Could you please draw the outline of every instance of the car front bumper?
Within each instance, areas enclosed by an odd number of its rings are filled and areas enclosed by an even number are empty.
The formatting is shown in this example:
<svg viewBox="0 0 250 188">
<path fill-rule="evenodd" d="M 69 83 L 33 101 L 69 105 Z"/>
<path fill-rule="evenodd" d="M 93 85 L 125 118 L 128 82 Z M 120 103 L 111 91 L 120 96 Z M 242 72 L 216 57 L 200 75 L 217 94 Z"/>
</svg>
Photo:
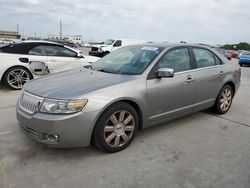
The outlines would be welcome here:
<svg viewBox="0 0 250 188">
<path fill-rule="evenodd" d="M 33 115 L 28 114 L 17 107 L 16 113 L 20 128 L 27 135 L 33 139 L 39 142 L 46 144 L 51 147 L 65 148 L 70 147 L 81 147 L 88 146 L 90 143 L 93 129 L 95 125 L 96 118 L 98 114 L 98 111 L 88 112 L 89 113 L 80 112 L 73 114 L 62 115 L 52 114 L 36 113 Z M 54 143 L 53 140 L 48 140 L 48 137 L 51 137 L 54 136 Z"/>
</svg>

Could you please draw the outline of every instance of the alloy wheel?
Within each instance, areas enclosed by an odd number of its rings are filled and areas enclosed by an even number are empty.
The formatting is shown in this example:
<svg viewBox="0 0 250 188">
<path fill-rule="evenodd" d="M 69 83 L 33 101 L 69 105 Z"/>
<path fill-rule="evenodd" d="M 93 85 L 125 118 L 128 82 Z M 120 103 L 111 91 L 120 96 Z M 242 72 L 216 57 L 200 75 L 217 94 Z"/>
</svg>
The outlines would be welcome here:
<svg viewBox="0 0 250 188">
<path fill-rule="evenodd" d="M 9 86 L 15 89 L 21 89 L 25 83 L 29 81 L 31 78 L 29 73 L 24 69 L 20 68 L 16 68 L 16 69 L 11 70 L 7 76 L 7 82 Z"/>
<path fill-rule="evenodd" d="M 135 119 L 133 115 L 129 112 L 124 110 L 120 110 L 122 111 L 118 111 L 112 114 L 107 121 L 104 127 L 104 137 L 106 144 L 110 146 L 111 147 L 120 147 L 127 143 L 130 139 L 132 136 L 135 129 Z"/>
<path fill-rule="evenodd" d="M 232 102 L 232 92 L 229 88 L 225 88 L 225 89 L 222 93 L 220 100 L 220 106 L 221 110 L 225 112 L 226 111 L 229 109 Z"/>
</svg>

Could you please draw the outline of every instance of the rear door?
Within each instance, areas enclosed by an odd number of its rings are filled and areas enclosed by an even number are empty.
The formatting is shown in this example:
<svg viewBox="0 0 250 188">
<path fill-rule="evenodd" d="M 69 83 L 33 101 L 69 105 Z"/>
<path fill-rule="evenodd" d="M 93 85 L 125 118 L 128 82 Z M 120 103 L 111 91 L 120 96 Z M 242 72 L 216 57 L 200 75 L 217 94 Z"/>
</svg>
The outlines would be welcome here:
<svg viewBox="0 0 250 188">
<path fill-rule="evenodd" d="M 197 109 L 201 109 L 209 107 L 213 104 L 222 86 L 223 81 L 224 77 L 223 66 L 222 61 L 211 51 L 207 49 L 194 47 L 193 46 L 192 50 L 196 64 L 196 69 L 193 73 L 193 78 L 195 79 L 197 88 L 195 100 L 195 106 L 193 106 Z"/>
<path fill-rule="evenodd" d="M 195 92 L 195 80 L 193 80 L 192 69 L 193 65 L 191 59 L 189 49 L 185 47 L 173 49 L 165 53 L 161 58 L 156 66 L 151 72 L 154 72 L 160 68 L 173 68 L 175 72 L 174 78 L 158 78 L 155 76 L 150 76 L 147 81 L 147 97 L 149 114 L 150 114 L 149 122 L 152 123 L 174 117 L 179 116 L 188 112 L 192 111 L 192 105 L 194 104 Z"/>
</svg>

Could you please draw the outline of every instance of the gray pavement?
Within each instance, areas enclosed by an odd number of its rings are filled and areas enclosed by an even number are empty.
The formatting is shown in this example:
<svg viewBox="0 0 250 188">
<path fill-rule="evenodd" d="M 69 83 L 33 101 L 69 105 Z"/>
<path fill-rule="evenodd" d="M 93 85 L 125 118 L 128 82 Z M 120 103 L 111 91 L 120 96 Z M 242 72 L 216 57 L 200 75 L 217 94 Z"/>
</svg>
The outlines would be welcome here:
<svg viewBox="0 0 250 188">
<path fill-rule="evenodd" d="M 232 106 L 229 112 L 222 116 L 217 116 L 207 111 L 198 113 L 161 125 L 140 131 L 131 145 L 125 150 L 121 152 L 113 154 L 102 153 L 92 146 L 90 147 L 78 149 L 51 149 L 34 142 L 28 138 L 19 131 L 15 117 L 15 107 L 18 91 L 12 91 L 0 85 L 0 188 L 49 188 L 54 187 L 67 188 L 82 187 L 87 188 L 110 187 L 126 187 L 131 188 L 146 187 L 162 188 L 160 187 L 179 188 L 237 188 L 250 188 L 250 101 L 250 67 L 242 67 L 242 82 L 241 87 L 235 98 Z"/>
</svg>

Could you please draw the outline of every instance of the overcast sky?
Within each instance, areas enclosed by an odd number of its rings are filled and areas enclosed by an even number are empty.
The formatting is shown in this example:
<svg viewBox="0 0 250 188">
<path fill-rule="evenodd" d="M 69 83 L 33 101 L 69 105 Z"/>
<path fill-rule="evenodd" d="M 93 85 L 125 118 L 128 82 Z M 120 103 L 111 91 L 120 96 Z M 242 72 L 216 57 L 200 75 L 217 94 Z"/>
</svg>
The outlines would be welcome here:
<svg viewBox="0 0 250 188">
<path fill-rule="evenodd" d="M 16 25 L 19 24 L 20 32 L 23 35 L 35 35 L 45 37 L 49 34 L 59 34 L 59 21 L 61 18 L 63 25 L 63 34 L 73 35 L 77 34 L 81 34 L 84 40 L 91 40 L 100 41 L 109 38 L 130 38 L 143 39 L 149 41 L 161 41 L 178 42 L 182 40 L 189 42 L 200 42 L 212 44 L 234 43 L 235 42 L 245 41 L 250 42 L 250 0 L 240 0 L 7 0 L 0 0 L 0 30 L 16 30 Z"/>
</svg>

